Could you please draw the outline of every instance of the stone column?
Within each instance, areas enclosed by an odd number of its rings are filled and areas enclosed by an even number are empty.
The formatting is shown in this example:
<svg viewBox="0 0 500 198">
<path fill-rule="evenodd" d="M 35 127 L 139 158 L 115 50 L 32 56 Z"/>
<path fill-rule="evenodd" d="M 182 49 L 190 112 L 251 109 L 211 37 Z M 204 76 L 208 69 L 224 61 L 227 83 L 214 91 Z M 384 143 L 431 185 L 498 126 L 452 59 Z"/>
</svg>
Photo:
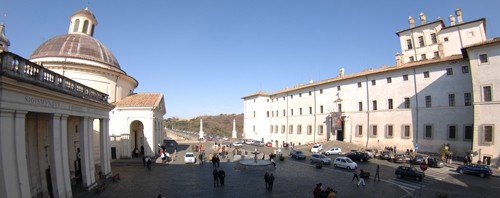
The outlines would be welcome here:
<svg viewBox="0 0 500 198">
<path fill-rule="evenodd" d="M 111 172 L 110 159 L 110 152 L 109 141 L 110 143 L 109 136 L 109 119 L 107 118 L 101 118 L 100 121 L 100 145 L 101 165 L 101 169 L 102 173 L 106 178 L 110 176 Z"/>
<path fill-rule="evenodd" d="M 21 197 L 31 197 L 30 191 L 30 187 L 27 161 L 26 156 L 27 156 L 26 145 L 26 117 L 27 111 L 18 111 L 18 109 L 15 113 L 15 127 L 14 131 L 15 135 L 15 152 L 16 152 L 15 156 L 17 159 L 18 176 L 19 180 L 19 184 L 21 195 Z M 3 124 L 2 127 L 3 129 Z"/>
<path fill-rule="evenodd" d="M 80 128 L 80 151 L 82 178 L 84 188 L 91 189 L 95 186 L 95 170 L 93 156 L 92 148 L 93 144 L 92 143 L 93 123 L 93 119 L 88 117 L 82 117 L 79 124 Z"/>
<path fill-rule="evenodd" d="M 199 139 L 202 139 L 204 137 L 203 126 L 203 122 L 201 118 L 200 121 L 200 128 L 199 135 Z"/>
<path fill-rule="evenodd" d="M 72 197 L 71 181 L 70 168 L 69 158 L 68 147 L 68 115 L 61 115 L 61 122 L 60 120 L 61 128 L 61 136 L 62 162 L 63 174 L 65 189 L 64 188 L 65 193 L 65 197 Z"/>
<path fill-rule="evenodd" d="M 62 156 L 61 133 L 61 114 L 53 114 L 49 117 L 48 126 L 49 154 L 51 179 L 52 181 L 52 192 L 55 197 L 66 197 L 63 168 Z"/>
<path fill-rule="evenodd" d="M 235 119 L 233 119 L 233 127 L 232 134 L 232 138 L 235 139 L 237 138 L 237 132 L 235 128 Z"/>
<path fill-rule="evenodd" d="M 14 117 L 15 113 L 14 110 L 10 110 L 0 109 L 0 127 L 1 125 L 0 139 L 0 197 L 27 197 L 22 194 L 20 184 L 23 185 L 19 179 L 18 174 L 19 170 L 17 164 L 17 160 L 15 156 L 15 153 L 16 145 L 15 146 L 16 137 L 14 133 L 15 129 L 15 121 Z M 22 171 L 28 171 L 27 170 L 20 170 Z"/>
</svg>

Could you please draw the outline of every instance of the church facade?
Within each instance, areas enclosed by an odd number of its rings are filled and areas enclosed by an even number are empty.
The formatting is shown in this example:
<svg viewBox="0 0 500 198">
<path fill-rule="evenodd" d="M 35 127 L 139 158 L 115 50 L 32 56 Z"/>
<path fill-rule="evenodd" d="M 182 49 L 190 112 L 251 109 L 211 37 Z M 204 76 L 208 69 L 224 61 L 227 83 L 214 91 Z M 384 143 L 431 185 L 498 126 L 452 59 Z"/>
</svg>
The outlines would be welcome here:
<svg viewBox="0 0 500 198">
<path fill-rule="evenodd" d="M 462 20 L 462 10 L 456 9 L 456 16 L 449 16 L 450 25 L 446 26 L 442 18 L 428 24 L 424 13 L 419 16 L 421 24 L 417 25 L 411 16 L 408 20 L 411 27 L 396 33 L 400 40 L 401 52 L 396 55 L 396 64 L 346 75 L 343 67 L 336 77 L 306 84 L 302 84 L 272 93 L 260 91 L 243 97 L 244 103 L 244 138 L 262 140 L 281 146 L 284 143 L 297 144 L 314 143 L 335 140 L 355 143 L 364 148 L 382 149 L 386 147 L 395 147 L 401 152 L 410 149 L 421 152 L 438 153 L 443 145 L 447 145 L 450 151 L 457 156 L 473 153 L 474 160 L 480 160 L 488 164 L 498 166 L 500 150 L 496 145 L 500 139 L 495 126 L 500 122 L 494 119 L 499 107 L 496 87 L 500 70 L 493 69 L 500 64 L 497 60 L 499 56 L 498 39 L 487 39 L 485 31 L 486 22 L 484 18 L 466 22 Z"/>
</svg>

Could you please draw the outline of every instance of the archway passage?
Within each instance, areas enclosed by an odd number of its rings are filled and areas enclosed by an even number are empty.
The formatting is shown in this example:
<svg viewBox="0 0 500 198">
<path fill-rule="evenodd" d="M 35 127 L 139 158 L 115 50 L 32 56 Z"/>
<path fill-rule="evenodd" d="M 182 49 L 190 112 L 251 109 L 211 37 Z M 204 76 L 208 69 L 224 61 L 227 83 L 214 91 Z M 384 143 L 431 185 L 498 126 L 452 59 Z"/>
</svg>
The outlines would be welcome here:
<svg viewBox="0 0 500 198">
<path fill-rule="evenodd" d="M 144 154 L 144 149 L 146 141 L 145 139 L 144 130 L 144 126 L 142 122 L 137 120 L 134 120 L 130 125 L 130 135 L 131 133 L 130 140 L 130 148 L 132 152 L 132 157 L 139 157 L 139 155 Z"/>
</svg>

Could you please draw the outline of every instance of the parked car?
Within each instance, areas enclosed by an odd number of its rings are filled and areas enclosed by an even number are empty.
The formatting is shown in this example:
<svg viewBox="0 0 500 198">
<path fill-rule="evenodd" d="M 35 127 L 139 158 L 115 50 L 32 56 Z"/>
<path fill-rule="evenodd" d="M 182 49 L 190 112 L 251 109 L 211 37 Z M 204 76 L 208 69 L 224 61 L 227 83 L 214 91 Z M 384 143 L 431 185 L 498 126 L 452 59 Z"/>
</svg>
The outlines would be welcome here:
<svg viewBox="0 0 500 198">
<path fill-rule="evenodd" d="M 437 157 L 431 157 L 427 158 L 427 163 L 429 167 L 439 168 L 443 168 L 444 166 L 444 162 L 440 159 Z"/>
<path fill-rule="evenodd" d="M 233 146 L 236 148 L 241 148 L 243 145 L 243 143 L 239 141 L 237 141 L 233 143 Z"/>
<path fill-rule="evenodd" d="M 363 152 L 352 152 L 345 156 L 348 157 L 352 160 L 355 161 L 365 162 L 369 160 L 369 157 L 367 153 Z"/>
<path fill-rule="evenodd" d="M 319 153 L 323 148 L 322 149 L 322 144 L 317 144 L 313 145 L 313 147 L 309 150 L 313 153 Z"/>
<path fill-rule="evenodd" d="M 255 140 L 253 144 L 253 145 L 258 146 L 264 146 L 265 145 L 264 142 L 256 140 Z"/>
<path fill-rule="evenodd" d="M 254 144 L 254 140 L 249 139 L 245 141 L 245 144 L 252 145 Z"/>
<path fill-rule="evenodd" d="M 395 175 L 399 178 L 413 178 L 417 180 L 417 181 L 421 181 L 425 176 L 425 173 L 416 169 L 414 166 L 399 166 L 395 171 Z"/>
<path fill-rule="evenodd" d="M 382 151 L 379 156 L 380 159 L 389 160 L 391 159 L 391 152 L 387 151 Z"/>
<path fill-rule="evenodd" d="M 365 152 L 368 154 L 369 158 L 374 158 L 375 154 L 375 151 L 372 149 L 365 149 L 364 153 Z"/>
<path fill-rule="evenodd" d="M 227 141 L 229 140 L 229 138 L 224 136 L 222 139 L 222 140 Z"/>
<path fill-rule="evenodd" d="M 456 171 L 462 174 L 471 174 L 478 175 L 481 177 L 485 177 L 490 176 L 492 175 L 492 171 L 490 167 L 487 165 L 475 164 L 472 164 L 468 165 L 461 165 L 458 167 L 457 167 Z"/>
<path fill-rule="evenodd" d="M 213 141 L 213 137 L 209 136 L 205 139 L 207 139 L 207 141 Z"/>
<path fill-rule="evenodd" d="M 189 163 L 194 163 L 192 164 L 196 163 L 196 158 L 194 154 L 195 153 L 189 152 L 187 152 L 184 157 L 184 161 L 186 164 Z"/>
<path fill-rule="evenodd" d="M 264 145 L 267 147 L 272 147 L 272 143 L 270 142 L 268 142 Z"/>
<path fill-rule="evenodd" d="M 392 162 L 399 163 L 404 163 L 406 162 L 406 158 L 404 154 L 396 154 L 392 160 L 394 161 Z"/>
<path fill-rule="evenodd" d="M 290 151 L 290 155 L 292 158 L 301 159 L 306 159 L 306 157 L 304 153 L 302 151 L 298 150 L 292 150 Z"/>
<path fill-rule="evenodd" d="M 323 152 L 326 155 L 338 155 L 342 152 L 341 148 L 337 147 L 333 147 Z"/>
<path fill-rule="evenodd" d="M 331 164 L 331 159 L 328 157 L 322 154 L 312 154 L 310 158 L 310 162 L 313 163 L 321 163 L 325 165 L 327 165 Z"/>
<path fill-rule="evenodd" d="M 413 164 L 422 164 L 420 163 L 425 162 L 425 157 L 423 155 L 417 154 L 409 161 Z"/>
<path fill-rule="evenodd" d="M 357 168 L 357 163 L 351 160 L 350 158 L 346 157 L 337 157 L 336 159 L 335 157 L 334 164 L 333 162 L 335 168 L 340 167 L 345 168 L 349 170 L 353 170 Z"/>
</svg>

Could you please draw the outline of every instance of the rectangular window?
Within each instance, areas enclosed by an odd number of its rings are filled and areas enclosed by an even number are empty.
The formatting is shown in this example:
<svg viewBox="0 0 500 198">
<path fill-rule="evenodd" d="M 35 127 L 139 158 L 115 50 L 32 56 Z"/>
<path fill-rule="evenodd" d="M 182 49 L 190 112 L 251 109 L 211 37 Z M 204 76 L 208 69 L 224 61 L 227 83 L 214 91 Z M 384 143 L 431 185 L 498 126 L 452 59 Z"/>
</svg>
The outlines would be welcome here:
<svg viewBox="0 0 500 198">
<path fill-rule="evenodd" d="M 406 109 L 410 108 L 410 98 L 406 97 L 405 99 L 404 97 L 404 108 L 408 108 Z"/>
<path fill-rule="evenodd" d="M 309 90 L 309 96 L 313 95 L 312 94 L 311 90 L 310 92 Z"/>
<path fill-rule="evenodd" d="M 456 127 L 455 125 L 451 125 L 449 126 L 448 127 L 448 139 L 452 139 L 453 140 L 457 138 L 456 135 L 457 135 L 456 132 Z"/>
<path fill-rule="evenodd" d="M 392 83 L 392 78 L 391 77 L 387 77 L 387 82 L 388 84 Z"/>
<path fill-rule="evenodd" d="M 425 71 L 424 73 L 423 71 L 424 78 L 429 78 L 430 76 L 429 71 Z"/>
<path fill-rule="evenodd" d="M 283 96 L 283 100 L 286 100 L 286 98 L 287 97 Z"/>
<path fill-rule="evenodd" d="M 414 62 L 415 60 L 413 56 L 410 56 L 409 58 L 409 62 Z"/>
<path fill-rule="evenodd" d="M 422 47 L 424 46 L 424 41 L 423 36 L 419 36 L 418 38 L 419 42 L 419 46 Z"/>
<path fill-rule="evenodd" d="M 256 128 L 254 124 L 252 128 L 253 132 L 257 131 L 256 130 Z"/>
<path fill-rule="evenodd" d="M 267 102 L 269 102 L 269 99 L 267 99 Z"/>
<path fill-rule="evenodd" d="M 484 142 L 488 143 L 492 143 L 493 141 L 493 126 L 491 125 L 486 125 L 483 127 L 484 133 L 484 137 L 483 137 Z"/>
<path fill-rule="evenodd" d="M 404 125 L 403 128 L 403 138 L 410 138 L 411 133 L 410 132 L 410 126 L 408 125 Z"/>
<path fill-rule="evenodd" d="M 386 133 L 386 137 L 388 138 L 392 138 L 393 136 L 393 125 L 387 125 L 386 130 L 387 130 Z"/>
<path fill-rule="evenodd" d="M 449 75 L 453 75 L 453 69 L 451 68 L 446 68 L 446 74 Z"/>
<path fill-rule="evenodd" d="M 273 133 L 273 129 L 274 129 L 273 125 L 270 125 L 270 133 Z"/>
<path fill-rule="evenodd" d="M 323 111 L 323 105 L 321 105 L 320 108 L 320 112 L 322 115 Z"/>
<path fill-rule="evenodd" d="M 358 136 L 362 136 L 363 134 L 363 129 L 362 125 L 357 125 L 356 128 L 356 135 Z"/>
<path fill-rule="evenodd" d="M 449 102 L 449 106 L 455 106 L 455 94 L 449 94 L 448 97 Z"/>
<path fill-rule="evenodd" d="M 290 113 L 292 117 L 293 115 L 293 109 L 290 109 Z"/>
<path fill-rule="evenodd" d="M 432 101 L 431 96 L 425 96 L 425 105 L 428 109 L 429 108 L 432 106 Z"/>
<path fill-rule="evenodd" d="M 256 113 L 257 112 L 253 111 L 253 117 L 256 117 Z"/>
<path fill-rule="evenodd" d="M 487 54 L 481 54 L 479 55 L 480 63 L 487 63 L 488 62 L 488 58 Z"/>
<path fill-rule="evenodd" d="M 269 111 L 266 112 L 268 118 L 270 115 Z"/>
<path fill-rule="evenodd" d="M 278 110 L 276 110 L 276 117 L 279 117 Z"/>
<path fill-rule="evenodd" d="M 342 112 L 342 104 L 337 104 L 338 108 L 338 112 Z"/>
<path fill-rule="evenodd" d="M 444 42 L 448 42 L 449 40 L 448 36 L 447 38 L 446 36 L 444 39 Z"/>
<path fill-rule="evenodd" d="M 309 125 L 307 127 L 307 135 L 311 135 L 312 133 L 312 127 L 313 126 Z"/>
<path fill-rule="evenodd" d="M 483 86 L 483 101 L 486 102 L 490 102 L 492 101 L 492 97 L 491 86 Z"/>
<path fill-rule="evenodd" d="M 377 137 L 378 133 L 377 129 L 377 125 L 372 125 L 371 128 L 371 136 L 373 137 Z"/>
<path fill-rule="evenodd" d="M 302 115 L 302 108 L 299 108 L 299 115 Z"/>
<path fill-rule="evenodd" d="M 281 128 L 281 133 L 284 134 L 285 134 L 286 130 L 285 125 L 282 125 Z"/>
<path fill-rule="evenodd" d="M 434 52 L 434 58 L 439 58 L 440 56 L 438 51 Z"/>
<path fill-rule="evenodd" d="M 467 106 L 471 106 L 471 93 L 464 93 L 464 105 Z"/>
<path fill-rule="evenodd" d="M 277 135 L 278 131 L 278 125 L 275 125 L 275 132 Z"/>
<path fill-rule="evenodd" d="M 290 98 L 293 99 L 293 95 L 290 95 Z"/>
<path fill-rule="evenodd" d="M 363 111 L 363 107 L 362 102 L 358 102 L 358 107 L 359 111 Z"/>
<path fill-rule="evenodd" d="M 463 74 L 469 73 L 469 66 L 462 66 L 462 73 L 465 73 Z"/>
<path fill-rule="evenodd" d="M 471 125 L 468 125 L 464 126 L 464 140 L 466 140 L 471 141 L 473 138 L 473 126 Z"/>
<path fill-rule="evenodd" d="M 283 116 L 286 116 L 286 110 L 283 110 Z"/>
<path fill-rule="evenodd" d="M 301 134 L 302 129 L 302 125 L 298 125 L 297 128 L 297 134 Z"/>
<path fill-rule="evenodd" d="M 341 90 L 341 86 L 337 86 L 337 91 L 340 91 Z"/>
<path fill-rule="evenodd" d="M 373 109 L 373 110 L 377 110 L 377 102 L 378 101 L 374 100 L 372 101 Z"/>
<path fill-rule="evenodd" d="M 424 138 L 429 139 L 433 138 L 432 137 L 432 133 L 433 133 L 432 129 L 432 125 L 425 125 L 425 127 Z"/>
<path fill-rule="evenodd" d="M 393 109 L 393 99 L 388 99 L 388 109 Z"/>
<path fill-rule="evenodd" d="M 437 38 L 435 33 L 431 33 L 430 36 L 431 36 L 431 40 L 432 44 L 436 44 L 437 42 Z"/>
<path fill-rule="evenodd" d="M 403 76 L 403 81 L 408 81 L 408 75 L 406 74 L 404 75 Z"/>
<path fill-rule="evenodd" d="M 324 93 L 323 92 L 323 89 L 320 89 L 320 94 Z"/>
<path fill-rule="evenodd" d="M 357 84 L 358 88 L 361 88 L 362 86 L 361 82 L 358 82 Z"/>
<path fill-rule="evenodd" d="M 272 117 L 274 117 L 274 111 L 272 111 L 271 114 Z"/>
<path fill-rule="evenodd" d="M 324 128 L 323 125 L 319 125 L 318 128 L 318 135 L 322 135 L 323 133 Z"/>
<path fill-rule="evenodd" d="M 299 97 L 303 96 L 301 95 L 303 94 L 299 93 Z"/>
<path fill-rule="evenodd" d="M 371 81 L 372 86 L 375 86 L 376 85 L 376 81 L 374 80 Z"/>
<path fill-rule="evenodd" d="M 289 125 L 289 134 L 293 134 L 293 125 Z"/>
<path fill-rule="evenodd" d="M 421 60 L 426 60 L 427 59 L 426 54 L 421 54 Z"/>
<path fill-rule="evenodd" d="M 411 39 L 408 39 L 406 40 L 407 44 L 407 48 L 408 50 L 413 49 L 413 48 L 412 44 Z"/>
<path fill-rule="evenodd" d="M 309 107 L 309 113 L 312 114 L 313 114 L 312 107 Z"/>
</svg>

